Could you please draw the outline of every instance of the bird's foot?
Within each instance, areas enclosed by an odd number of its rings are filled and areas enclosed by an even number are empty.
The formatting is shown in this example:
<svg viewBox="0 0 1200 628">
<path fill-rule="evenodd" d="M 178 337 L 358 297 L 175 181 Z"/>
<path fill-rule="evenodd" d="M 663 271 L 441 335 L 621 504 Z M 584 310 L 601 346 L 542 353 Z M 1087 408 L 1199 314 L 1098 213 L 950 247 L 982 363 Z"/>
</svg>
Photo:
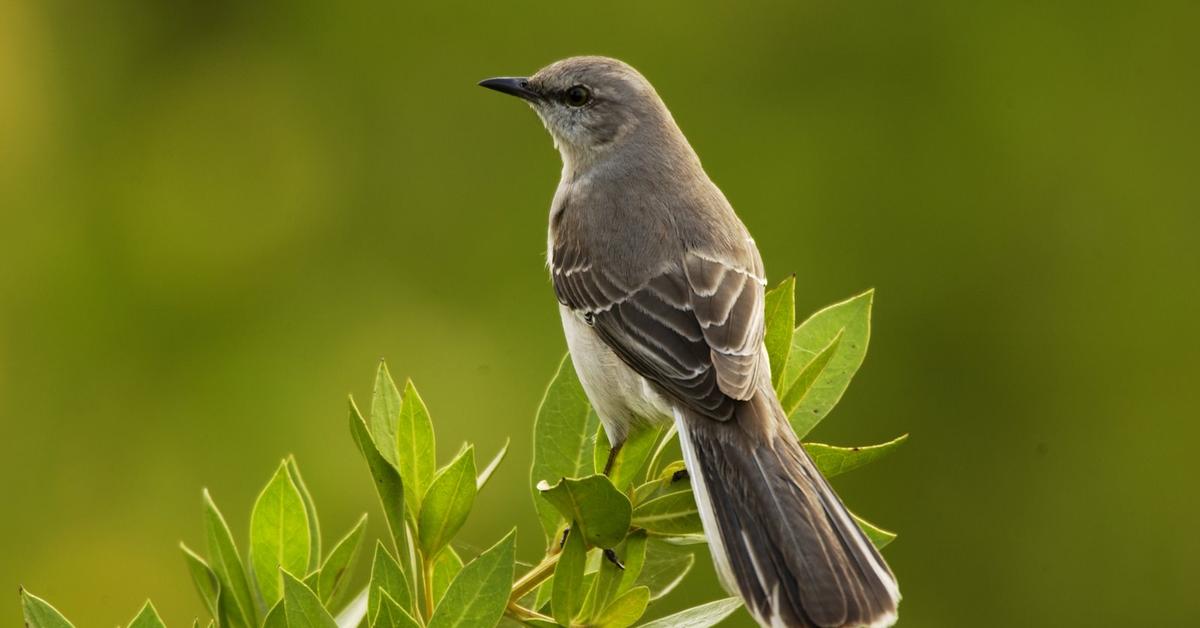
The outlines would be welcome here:
<svg viewBox="0 0 1200 628">
<path fill-rule="evenodd" d="M 617 555 L 614 550 L 610 549 L 604 549 L 603 552 L 604 557 L 612 563 L 619 569 L 623 571 L 625 568 L 624 564 L 622 563 Z"/>
</svg>

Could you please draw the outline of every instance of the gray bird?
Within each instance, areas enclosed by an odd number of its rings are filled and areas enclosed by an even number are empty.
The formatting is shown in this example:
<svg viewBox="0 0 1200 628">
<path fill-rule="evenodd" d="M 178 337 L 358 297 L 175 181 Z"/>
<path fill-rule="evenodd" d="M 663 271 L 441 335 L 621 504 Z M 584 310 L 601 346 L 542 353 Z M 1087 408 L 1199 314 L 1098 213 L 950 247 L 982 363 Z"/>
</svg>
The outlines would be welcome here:
<svg viewBox="0 0 1200 628">
<path fill-rule="evenodd" d="M 575 57 L 559 61 L 526 78 L 492 78 L 479 85 L 524 99 L 538 113 L 561 154 L 564 169 L 549 214 L 548 261 L 567 342 L 577 375 L 615 448 L 640 424 L 674 420 L 714 563 L 726 588 L 740 595 L 758 622 L 765 626 L 888 626 L 895 623 L 900 596 L 894 576 L 799 443 L 774 392 L 764 343 L 764 269 L 756 245 L 720 190 L 715 186 L 654 88 L 637 70 L 620 61 L 602 57 Z"/>
</svg>

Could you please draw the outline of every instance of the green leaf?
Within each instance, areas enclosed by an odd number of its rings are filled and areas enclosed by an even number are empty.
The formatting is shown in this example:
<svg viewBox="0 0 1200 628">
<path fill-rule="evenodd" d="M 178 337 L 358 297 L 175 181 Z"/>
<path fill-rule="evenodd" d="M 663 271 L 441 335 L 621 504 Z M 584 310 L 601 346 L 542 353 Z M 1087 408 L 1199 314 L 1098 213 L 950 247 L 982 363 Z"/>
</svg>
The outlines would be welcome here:
<svg viewBox="0 0 1200 628">
<path fill-rule="evenodd" d="M 380 360 L 374 384 L 370 408 L 370 426 L 369 433 L 384 459 L 394 466 L 398 466 L 395 445 L 397 441 L 397 424 L 401 407 L 401 397 L 384 360 Z"/>
<path fill-rule="evenodd" d="M 624 491 L 633 483 L 648 461 L 661 433 L 661 427 L 648 427 L 636 430 L 628 436 L 615 457 L 609 475 L 612 482 L 619 490 Z M 602 427 L 597 432 L 594 458 L 595 473 L 603 473 L 608 459 L 611 446 Z"/>
<path fill-rule="evenodd" d="M 645 558 L 641 573 L 635 581 L 637 585 L 647 586 L 650 590 L 652 600 L 657 600 L 669 593 L 680 583 L 694 565 L 695 557 L 693 553 L 670 544 L 656 538 L 649 538 L 646 544 Z"/>
<path fill-rule="evenodd" d="M 540 611 L 548 605 L 552 600 L 554 576 L 551 575 L 537 587 L 532 597 L 532 608 Z"/>
<path fill-rule="evenodd" d="M 403 482 L 398 471 L 382 454 L 371 437 L 364 420 L 351 397 L 349 401 L 349 423 L 351 432 L 359 449 L 367 463 L 376 486 L 376 490 L 393 540 L 394 546 L 398 548 L 405 547 L 406 537 L 405 531 Z"/>
<path fill-rule="evenodd" d="M 507 438 L 505 443 L 501 449 L 488 464 L 479 474 L 477 478 L 476 485 L 477 491 L 481 490 L 487 483 L 507 454 L 510 442 Z"/>
<path fill-rule="evenodd" d="M 804 365 L 797 376 L 790 383 L 787 389 L 780 394 L 781 405 L 785 412 L 790 416 L 795 413 L 840 346 L 843 331 L 839 331 L 832 340 Z"/>
<path fill-rule="evenodd" d="M 646 501 L 633 510 L 632 525 L 646 530 L 651 533 L 662 535 L 682 535 L 699 533 L 703 531 L 698 509 L 695 503 L 691 488 L 671 493 Z"/>
<path fill-rule="evenodd" d="M 515 540 L 515 529 L 506 537 L 465 566 L 448 588 L 442 601 L 436 608 L 428 624 L 428 628 L 471 628 L 496 625 L 505 609 L 513 581 Z"/>
<path fill-rule="evenodd" d="M 254 575 L 264 602 L 269 608 L 282 596 L 281 568 L 291 573 L 306 574 L 311 548 L 308 521 L 303 498 L 292 480 L 285 461 L 281 463 L 273 477 L 259 495 L 252 510 L 250 529 L 250 557 Z"/>
<path fill-rule="evenodd" d="M 408 503 L 414 506 L 421 504 L 433 478 L 436 466 L 435 461 L 436 452 L 434 430 L 429 412 L 410 379 L 405 386 L 396 429 L 396 437 L 393 442 L 396 450 L 396 462 L 407 491 Z"/>
<path fill-rule="evenodd" d="M 643 585 L 632 589 L 615 600 L 604 609 L 592 624 L 600 628 L 627 628 L 635 623 L 644 613 L 650 599 L 650 590 Z"/>
<path fill-rule="evenodd" d="M 426 556 L 433 556 L 453 538 L 468 517 L 476 495 L 476 475 L 473 447 L 467 447 L 462 453 L 438 473 L 430 485 L 421 506 L 418 525 L 418 536 L 420 545 Z"/>
<path fill-rule="evenodd" d="M 622 595 L 620 590 L 624 571 L 612 561 L 602 555 L 599 561 L 585 605 L 584 616 L 592 620 L 599 618 L 602 613 L 613 601 Z M 612 550 L 619 556 L 625 548 L 625 543 Z"/>
<path fill-rule="evenodd" d="M 377 542 L 373 562 L 368 596 L 367 617 L 374 618 L 379 609 L 381 600 L 380 591 L 385 592 L 404 608 L 412 608 L 412 600 L 408 580 L 402 568 L 386 549 L 382 542 Z"/>
<path fill-rule="evenodd" d="M 907 434 L 882 444 L 870 446 L 856 447 L 840 447 L 817 443 L 803 443 L 804 447 L 824 476 L 830 478 L 866 465 L 890 453 L 909 438 Z"/>
<path fill-rule="evenodd" d="M 251 628 L 258 624 L 256 607 L 251 593 L 242 561 L 225 520 L 206 489 L 203 493 L 205 508 L 204 518 L 208 553 L 213 571 L 216 573 L 226 605 L 227 620 L 232 627 L 243 627 Z"/>
<path fill-rule="evenodd" d="M 321 561 L 322 549 L 320 528 L 315 503 L 300 473 L 294 456 L 290 455 L 285 460 L 289 475 L 297 488 L 303 500 L 309 526 L 310 546 L 310 558 L 306 573 L 317 571 Z"/>
<path fill-rule="evenodd" d="M 166 628 L 164 623 L 157 611 L 151 602 L 148 599 L 139 612 L 128 625 L 128 628 Z"/>
<path fill-rule="evenodd" d="M 873 296 L 873 289 L 819 311 L 795 329 L 793 334 L 791 356 L 785 368 L 781 383 L 794 383 L 805 366 L 840 335 L 840 339 L 827 361 L 793 412 L 789 412 L 790 420 L 798 436 L 802 438 L 825 417 L 840 399 L 865 357 L 870 335 L 870 319 Z"/>
<path fill-rule="evenodd" d="M 22 603 L 24 622 L 28 628 L 74 628 L 72 624 L 50 604 L 21 588 L 20 593 Z"/>
<path fill-rule="evenodd" d="M 364 514 L 350 531 L 338 541 L 322 564 L 318 575 L 315 590 L 326 608 L 336 608 L 349 577 L 360 551 L 368 515 Z"/>
<path fill-rule="evenodd" d="M 587 560 L 587 550 L 581 534 L 571 530 L 567 535 L 559 560 L 555 567 L 551 603 L 552 615 L 560 625 L 569 626 L 581 609 L 584 597 L 583 578 Z"/>
<path fill-rule="evenodd" d="M 640 576 L 646 560 L 647 535 L 643 530 L 629 535 L 625 542 L 625 550 L 623 558 L 625 568 L 616 595 L 621 595 L 633 587 Z"/>
<path fill-rule="evenodd" d="M 219 582 L 216 575 L 205 560 L 181 542 L 179 546 L 183 553 L 193 582 L 203 602 L 211 617 L 215 618 L 219 616 L 218 611 L 218 603 L 220 588 Z"/>
<path fill-rule="evenodd" d="M 607 476 L 592 475 L 580 479 L 564 478 L 553 486 L 547 485 L 544 481 L 539 484 L 538 488 L 544 498 L 558 509 L 566 519 L 574 521 L 573 527 L 581 533 L 589 545 L 610 548 L 618 544 L 625 536 L 630 524 L 632 509 L 628 498 L 615 487 Z"/>
<path fill-rule="evenodd" d="M 539 492 L 536 487 L 540 481 L 554 481 L 564 477 L 579 477 L 593 473 L 594 440 L 599 424 L 598 416 L 593 412 L 568 355 L 561 361 L 554 378 L 549 385 L 538 410 L 534 430 L 534 459 L 531 471 L 534 503 L 548 544 L 557 543 L 559 527 L 564 521 L 557 510 L 538 496 Z"/>
<path fill-rule="evenodd" d="M 690 490 L 690 483 L 686 477 L 677 477 L 676 473 L 687 470 L 683 460 L 676 460 L 666 465 L 656 478 L 637 487 L 634 492 L 634 503 L 639 505 L 654 497 L 683 490 Z"/>
<path fill-rule="evenodd" d="M 790 355 L 793 330 L 795 323 L 795 276 L 794 273 L 774 288 L 766 292 L 764 302 L 765 327 L 764 342 L 768 353 L 773 385 L 777 388 Z"/>
<path fill-rule="evenodd" d="M 433 597 L 435 604 L 441 600 L 450 584 L 462 569 L 463 563 L 455 550 L 448 545 L 434 557 L 432 569 L 432 583 Z"/>
<path fill-rule="evenodd" d="M 372 624 L 372 628 L 419 628 L 419 623 L 384 591 L 381 595 L 381 601 L 378 614 Z"/>
<path fill-rule="evenodd" d="M 882 549 L 898 537 L 896 534 L 881 528 L 873 524 L 853 513 L 851 515 L 855 521 L 877 549 Z"/>
<path fill-rule="evenodd" d="M 334 619 L 325 609 L 316 595 L 300 581 L 291 574 L 285 571 L 282 576 L 283 584 L 283 601 L 288 628 L 338 628 Z"/>
<path fill-rule="evenodd" d="M 739 597 L 730 597 L 703 604 L 644 624 L 639 628 L 710 628 L 717 625 L 743 605 Z"/>
<path fill-rule="evenodd" d="M 280 599 L 267 613 L 263 622 L 262 628 L 288 628 L 288 622 L 286 614 L 286 607 L 283 599 Z"/>
</svg>

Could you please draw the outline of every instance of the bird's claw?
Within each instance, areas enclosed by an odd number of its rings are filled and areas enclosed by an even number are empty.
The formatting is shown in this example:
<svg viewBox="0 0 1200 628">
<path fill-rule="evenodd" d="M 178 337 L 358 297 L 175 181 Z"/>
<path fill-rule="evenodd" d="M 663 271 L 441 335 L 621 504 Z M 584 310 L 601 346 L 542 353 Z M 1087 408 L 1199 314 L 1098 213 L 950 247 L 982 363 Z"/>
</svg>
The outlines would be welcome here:
<svg viewBox="0 0 1200 628">
<path fill-rule="evenodd" d="M 604 549 L 603 552 L 604 557 L 615 565 L 619 569 L 623 571 L 625 568 L 624 564 L 622 563 L 617 555 L 614 550 L 610 549 Z"/>
</svg>

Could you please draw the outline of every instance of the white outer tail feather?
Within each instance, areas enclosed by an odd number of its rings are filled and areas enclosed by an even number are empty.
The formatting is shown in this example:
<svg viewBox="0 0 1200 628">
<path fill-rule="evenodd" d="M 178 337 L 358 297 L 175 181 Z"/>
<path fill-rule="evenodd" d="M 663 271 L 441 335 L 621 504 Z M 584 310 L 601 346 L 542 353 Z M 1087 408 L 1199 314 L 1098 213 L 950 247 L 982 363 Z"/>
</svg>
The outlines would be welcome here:
<svg viewBox="0 0 1200 628">
<path fill-rule="evenodd" d="M 721 535 L 707 486 L 685 421 L 678 407 L 673 407 L 673 416 L 682 451 L 705 534 L 717 573 L 725 589 L 732 594 L 740 595 L 727 550 Z M 884 584 L 896 604 L 901 598 L 897 583 L 884 567 L 876 561 L 871 550 L 860 545 L 865 542 L 865 535 L 859 534 L 853 536 L 864 556 L 868 557 L 871 567 Z M 764 591 L 770 591 L 773 599 L 772 608 L 779 608 L 779 588 L 777 583 L 770 584 L 754 557 L 755 552 L 747 551 Z M 788 628 L 778 613 L 765 617 L 758 614 L 751 604 L 745 606 L 760 625 L 772 628 Z M 895 624 L 898 619 L 896 612 L 888 612 L 863 628 L 886 628 Z M 844 509 L 834 509 L 842 523 L 855 530 L 859 529 Z M 743 531 L 743 539 L 749 551 L 750 540 Z"/>
</svg>

